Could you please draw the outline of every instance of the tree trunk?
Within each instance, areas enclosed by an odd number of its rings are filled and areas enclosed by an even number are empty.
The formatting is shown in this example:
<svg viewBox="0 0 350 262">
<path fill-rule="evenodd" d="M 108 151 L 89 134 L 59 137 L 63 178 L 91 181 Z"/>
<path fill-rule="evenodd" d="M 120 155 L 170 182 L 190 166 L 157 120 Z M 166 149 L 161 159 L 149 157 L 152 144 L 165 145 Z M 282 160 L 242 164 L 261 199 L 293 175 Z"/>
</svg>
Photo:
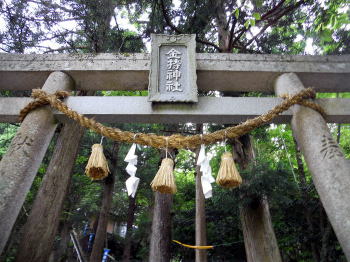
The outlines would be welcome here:
<svg viewBox="0 0 350 262">
<path fill-rule="evenodd" d="M 66 261 L 66 260 L 68 256 L 68 245 L 70 242 L 70 235 L 71 225 L 69 222 L 65 221 L 62 227 L 60 234 L 60 240 L 58 244 L 56 249 L 54 249 L 50 256 L 49 262 L 61 262 Z"/>
<path fill-rule="evenodd" d="M 166 262 L 170 261 L 171 222 L 171 210 L 173 199 L 173 194 L 163 194 L 155 191 L 155 201 L 153 214 L 152 227 L 151 239 L 150 248 L 150 253 L 149 262 Z"/>
<path fill-rule="evenodd" d="M 349 177 L 350 163 L 344 156 L 341 150 L 330 132 L 324 119 L 318 112 L 306 107 L 296 105 L 292 107 L 293 114 L 292 123 L 292 131 L 303 154 L 310 170 L 316 188 L 329 219 L 338 238 L 340 244 L 348 260 L 350 260 L 350 225 L 349 221 L 350 213 L 350 179 Z M 275 83 L 276 95 L 287 94 L 291 95 L 304 90 L 304 86 L 295 73 L 285 73 L 278 77 Z"/>
<path fill-rule="evenodd" d="M 29 113 L 22 123 L 7 152 L 3 157 L 0 163 L 0 230 L 1 234 L 0 241 L 0 253 L 2 252 L 27 194 L 30 188 L 56 128 L 57 124 L 48 108 L 39 108 L 34 111 Z M 71 90 L 74 85 L 73 80 L 66 74 L 62 72 L 54 72 L 49 75 L 42 89 L 47 92 L 53 93 L 59 90 Z"/>
<path fill-rule="evenodd" d="M 207 245 L 206 228 L 205 205 L 205 199 L 202 188 L 201 179 L 202 174 L 200 171 L 200 167 L 196 165 L 199 153 L 200 147 L 196 151 L 196 163 L 195 161 L 196 169 L 196 205 L 195 228 L 196 233 L 195 238 L 196 245 L 202 246 Z M 195 249 L 195 256 L 196 262 L 207 262 L 207 251 L 205 250 Z M 197 124 L 197 133 L 203 133 L 203 124 Z"/>
<path fill-rule="evenodd" d="M 99 217 L 98 224 L 95 237 L 92 251 L 90 257 L 90 262 L 99 262 L 102 260 L 103 250 L 104 246 L 105 248 L 106 234 L 109 214 L 111 206 L 112 200 L 115 181 L 115 177 L 117 172 L 117 159 L 119 146 L 117 142 L 115 142 L 113 148 L 112 156 L 111 160 L 112 166 L 112 172 L 104 181 L 104 189 L 101 209 Z"/>
<path fill-rule="evenodd" d="M 267 199 L 262 196 L 252 199 L 252 204 L 248 205 L 244 205 L 240 207 L 240 215 L 243 231 L 244 241 L 247 259 L 248 262 L 277 262 L 282 261 L 281 258 L 277 242 L 273 228 Z M 246 169 L 248 165 L 255 157 L 250 135 L 245 135 L 239 138 L 239 141 L 234 143 L 233 146 L 236 158 L 235 159 L 242 169 Z M 249 181 L 244 181 L 244 183 L 249 183 Z M 252 196 L 243 196 L 247 198 Z"/>
<path fill-rule="evenodd" d="M 241 213 L 241 219 L 242 227 L 248 229 L 253 226 L 247 225 L 246 223 L 250 222 L 256 225 L 264 225 L 260 230 L 266 230 L 265 234 L 267 235 L 272 242 L 265 242 L 266 248 L 259 250 L 253 248 L 260 246 L 258 239 L 254 235 L 254 231 L 248 230 L 244 231 L 244 236 L 246 251 L 248 262 L 273 261 L 281 261 L 280 254 L 274 232 L 269 212 L 261 212 L 267 208 L 268 211 L 268 205 L 267 200 L 263 200 L 259 208 L 255 209 L 249 209 L 249 207 L 243 206 L 240 209 Z M 230 28 L 227 22 L 227 16 L 222 1 L 217 1 L 215 10 L 217 25 L 219 44 L 220 49 L 224 52 L 228 53 L 232 52 L 232 35 L 230 32 Z M 252 147 L 251 140 L 249 135 L 244 135 L 237 139 L 236 138 L 236 143 L 231 143 L 236 157 L 236 161 L 240 166 L 243 169 L 247 167 L 250 161 L 254 160 L 254 151 Z M 262 214 L 265 217 L 261 217 L 256 214 Z M 262 260 L 268 258 L 271 260 Z M 254 257 L 254 261 L 250 259 Z M 265 223 L 271 223 L 268 225 Z M 276 247 L 278 251 L 275 251 Z"/>
<path fill-rule="evenodd" d="M 80 139 L 84 133 L 84 129 L 77 122 L 67 122 L 63 127 L 56 144 L 54 152 L 43 181 L 38 193 L 27 221 L 24 227 L 24 231 L 17 256 L 16 261 L 19 262 L 23 261 L 32 262 L 43 262 L 47 261 L 52 248 L 59 223 L 59 218 L 68 189 L 70 184 L 72 171 L 79 146 Z"/>
<path fill-rule="evenodd" d="M 246 249 L 247 261 L 257 261 L 262 262 L 269 261 L 273 262 L 278 261 L 282 261 L 273 228 L 270 216 L 268 202 L 264 199 L 255 199 L 250 205 L 246 205 L 240 209 L 240 217 L 241 219 L 244 237 L 245 249 Z"/>
<path fill-rule="evenodd" d="M 134 221 L 135 214 L 136 208 L 136 194 L 135 197 L 133 197 L 129 196 L 129 202 L 127 218 L 127 225 L 124 249 L 123 252 L 123 262 L 129 262 L 130 260 L 130 255 L 132 239 L 132 229 Z"/>
<path fill-rule="evenodd" d="M 225 10 L 224 1 L 216 1 L 215 11 L 218 34 L 218 36 L 219 46 L 223 53 L 224 52 L 230 53 L 231 52 L 230 43 L 230 34 L 229 27 L 227 21 L 227 16 Z"/>
<path fill-rule="evenodd" d="M 202 246 L 207 245 L 206 228 L 205 205 L 205 200 L 202 188 L 200 167 L 198 165 L 196 168 L 196 212 L 195 223 L 196 241 L 196 245 Z M 206 250 L 204 250 L 196 249 L 195 252 L 196 262 L 206 262 L 207 260 L 207 254 Z"/>
</svg>

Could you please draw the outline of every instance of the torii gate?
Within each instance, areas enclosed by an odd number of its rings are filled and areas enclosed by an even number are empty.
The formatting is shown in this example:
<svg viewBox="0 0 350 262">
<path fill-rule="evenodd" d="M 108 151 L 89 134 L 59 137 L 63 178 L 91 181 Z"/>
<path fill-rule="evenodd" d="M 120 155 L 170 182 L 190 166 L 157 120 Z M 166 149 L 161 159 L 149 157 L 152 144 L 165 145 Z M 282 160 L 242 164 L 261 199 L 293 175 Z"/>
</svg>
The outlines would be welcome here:
<svg viewBox="0 0 350 262">
<path fill-rule="evenodd" d="M 197 87 L 203 91 L 214 90 L 240 92 L 257 92 L 283 94 L 292 94 L 301 90 L 306 86 L 313 86 L 317 92 L 350 92 L 350 56 L 308 56 L 213 54 L 196 54 L 197 76 Z M 35 55 L 0 54 L 0 90 L 29 90 L 42 86 L 43 90 L 51 93 L 60 90 L 147 90 L 150 58 L 149 54 L 100 54 L 69 55 L 65 54 Z M 69 97 L 66 101 L 68 106 L 86 116 L 93 117 L 98 121 L 114 123 L 119 122 L 174 123 L 184 122 L 203 123 L 211 122 L 220 123 L 238 123 L 250 118 L 264 113 L 282 101 L 282 98 L 262 97 L 199 97 L 198 103 L 189 105 L 177 104 L 161 104 L 153 105 L 147 101 L 147 97 L 124 97 Z M 346 160 L 331 136 L 324 119 L 316 111 L 300 106 L 296 106 L 273 121 L 276 123 L 288 123 L 292 120 L 292 129 L 312 174 L 315 185 L 328 216 L 345 254 L 350 260 L 350 162 Z M 0 163 L 0 254 L 4 247 L 18 214 L 56 128 L 55 119 L 65 122 L 65 115 L 43 108 L 31 113 L 25 119 Z M 349 99 L 317 99 L 328 115 L 325 121 L 335 123 L 350 123 L 350 106 Z M 0 97 L 0 122 L 16 122 L 20 111 L 32 98 Z M 328 150 L 335 148 L 335 154 Z"/>
</svg>

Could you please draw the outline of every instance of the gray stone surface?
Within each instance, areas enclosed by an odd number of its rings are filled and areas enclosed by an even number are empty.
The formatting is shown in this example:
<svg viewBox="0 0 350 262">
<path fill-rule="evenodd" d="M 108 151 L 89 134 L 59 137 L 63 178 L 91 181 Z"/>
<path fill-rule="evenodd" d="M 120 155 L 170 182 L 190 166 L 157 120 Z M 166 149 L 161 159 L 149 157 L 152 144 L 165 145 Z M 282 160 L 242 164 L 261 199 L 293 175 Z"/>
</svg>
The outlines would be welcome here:
<svg viewBox="0 0 350 262">
<path fill-rule="evenodd" d="M 159 104 L 153 105 L 147 101 L 147 97 L 131 97 L 123 96 L 121 97 L 69 97 L 66 101 L 67 105 L 73 109 L 89 117 L 93 117 L 98 121 L 112 123 L 134 122 L 151 123 L 184 123 L 188 122 L 199 123 L 239 123 L 247 119 L 263 114 L 281 102 L 282 98 L 260 97 L 199 97 L 199 102 L 195 104 Z M 317 101 L 325 110 L 327 114 L 327 122 L 346 123 L 350 123 L 350 106 L 349 99 L 338 99 L 318 99 Z M 29 98 L 0 98 L 0 122 L 17 122 L 19 113 L 22 108 L 32 100 Z M 293 112 L 289 110 L 274 120 L 273 123 L 289 123 Z M 59 121 L 65 121 L 65 118 L 57 112 L 53 112 Z"/>
<path fill-rule="evenodd" d="M 316 188 L 329 219 L 347 259 L 350 260 L 350 169 L 350 162 L 345 157 L 329 130 L 326 123 L 320 114 L 311 109 L 300 106 L 294 106 L 293 109 L 292 127 L 293 133 L 304 156 L 312 176 Z M 276 81 L 276 92 L 278 95 L 285 94 L 293 94 L 305 88 L 295 73 L 290 73 L 281 75 Z"/>
<path fill-rule="evenodd" d="M 296 72 L 305 86 L 314 86 L 317 91 L 328 92 L 350 92 L 350 55 L 336 56 L 305 56 L 271 55 L 233 54 L 204 54 L 196 53 L 197 67 L 197 81 L 198 89 L 205 91 L 213 90 L 226 91 L 255 91 L 273 93 L 273 80 L 282 73 L 291 72 Z M 95 55 L 89 54 L 79 55 L 57 54 L 44 55 L 22 54 L 0 54 L 0 90 L 29 90 L 43 85 L 50 72 L 60 70 L 66 71 L 75 81 L 77 89 L 84 90 L 147 90 L 150 64 L 150 54 L 103 54 Z"/>
<path fill-rule="evenodd" d="M 40 165 L 56 128 L 57 124 L 51 112 L 48 108 L 43 107 L 28 114 L 11 143 L 8 150 L 0 162 L 0 230 L 1 234 L 0 241 L 0 254 L 5 246 L 5 245 L 28 192 L 32 184 L 34 178 Z M 58 90 L 71 90 L 74 85 L 73 81 L 67 74 L 60 72 L 53 72 L 49 77 L 42 88 L 51 94 Z"/>
<path fill-rule="evenodd" d="M 196 72 L 195 41 L 195 35 L 172 35 L 152 34 L 152 42 L 151 65 L 149 76 L 149 84 L 148 88 L 149 92 L 149 101 L 156 102 L 197 102 L 198 100 L 196 79 L 197 80 Z"/>
</svg>

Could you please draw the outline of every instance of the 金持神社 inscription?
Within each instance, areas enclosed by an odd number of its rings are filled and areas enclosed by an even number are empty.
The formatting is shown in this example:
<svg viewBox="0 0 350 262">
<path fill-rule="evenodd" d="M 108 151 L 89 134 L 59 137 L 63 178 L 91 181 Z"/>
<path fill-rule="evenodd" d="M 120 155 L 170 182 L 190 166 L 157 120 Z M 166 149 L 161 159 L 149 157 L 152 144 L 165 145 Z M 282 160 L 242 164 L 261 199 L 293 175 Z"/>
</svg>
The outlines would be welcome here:
<svg viewBox="0 0 350 262">
<path fill-rule="evenodd" d="M 166 82 L 166 91 L 173 92 L 182 92 L 181 84 L 179 82 L 181 75 L 180 66 L 181 68 L 181 52 L 178 51 L 173 48 L 166 54 L 167 56 L 167 61 Z"/>
<path fill-rule="evenodd" d="M 166 35 L 152 35 L 152 43 L 151 66 L 149 84 L 149 101 L 154 102 L 197 102 L 196 68 L 195 53 L 195 35 L 176 35 L 172 36 Z"/>
</svg>

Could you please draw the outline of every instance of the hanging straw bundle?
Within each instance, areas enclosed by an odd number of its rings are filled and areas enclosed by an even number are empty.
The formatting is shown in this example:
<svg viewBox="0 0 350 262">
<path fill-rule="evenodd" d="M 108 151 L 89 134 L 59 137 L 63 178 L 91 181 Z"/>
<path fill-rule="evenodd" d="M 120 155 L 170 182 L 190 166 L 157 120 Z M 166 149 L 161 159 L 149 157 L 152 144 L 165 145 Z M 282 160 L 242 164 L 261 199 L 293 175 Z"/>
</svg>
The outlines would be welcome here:
<svg viewBox="0 0 350 262">
<path fill-rule="evenodd" d="M 232 154 L 229 152 L 224 152 L 221 158 L 220 170 L 219 168 L 218 174 L 216 180 L 217 184 L 225 188 L 233 188 L 238 186 L 242 183 L 242 179 L 235 165 Z"/>
<path fill-rule="evenodd" d="M 110 173 L 107 161 L 103 153 L 103 148 L 101 144 L 94 144 L 92 147 L 92 152 L 88 161 L 88 163 L 86 167 L 85 172 L 89 178 L 90 177 L 93 180 L 100 180 L 108 176 L 109 172 Z"/>
<path fill-rule="evenodd" d="M 153 191 L 157 191 L 161 193 L 174 194 L 177 190 L 174 177 L 173 170 L 174 163 L 172 159 L 170 158 L 164 158 L 162 161 L 161 165 L 151 184 Z"/>
</svg>

